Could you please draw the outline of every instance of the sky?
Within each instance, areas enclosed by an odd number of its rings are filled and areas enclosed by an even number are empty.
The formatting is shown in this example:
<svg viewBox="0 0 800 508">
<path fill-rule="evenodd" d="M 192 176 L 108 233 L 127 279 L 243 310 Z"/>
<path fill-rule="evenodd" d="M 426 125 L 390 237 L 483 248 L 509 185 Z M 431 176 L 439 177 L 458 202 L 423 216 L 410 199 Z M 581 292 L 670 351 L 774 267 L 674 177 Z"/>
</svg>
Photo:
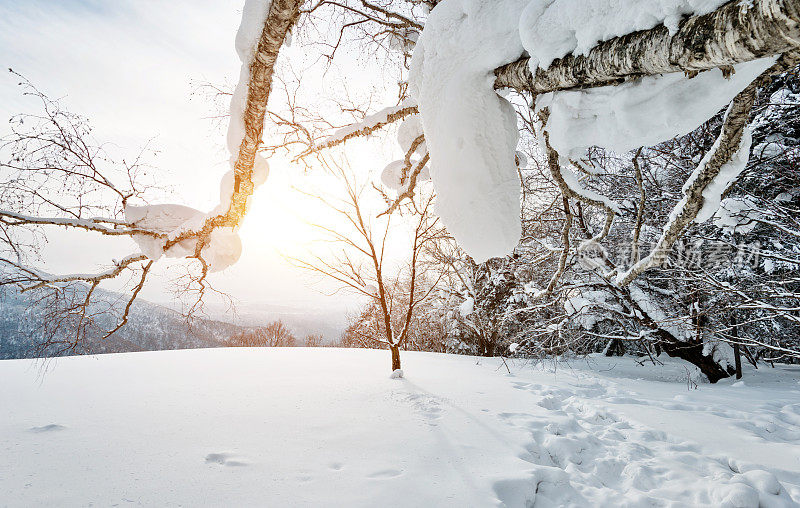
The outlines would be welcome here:
<svg viewBox="0 0 800 508">
<path fill-rule="evenodd" d="M 232 85 L 238 74 L 239 62 L 234 49 L 234 37 L 240 20 L 242 0 L 113 0 L 35 0 L 23 2 L 0 0 L 0 65 L 20 73 L 51 97 L 60 98 L 68 109 L 89 118 L 97 138 L 115 144 L 122 152 L 133 153 L 146 144 L 159 152 L 153 161 L 160 183 L 173 189 L 170 201 L 208 211 L 218 202 L 219 179 L 228 168 L 223 125 L 208 118 L 216 113 L 210 99 L 193 93 L 198 82 Z M 252 207 L 242 227 L 243 255 L 237 264 L 210 279 L 215 287 L 231 295 L 249 311 L 264 303 L 332 309 L 353 309 L 360 300 L 342 293 L 329 296 L 335 287 L 294 267 L 284 256 L 299 256 L 317 248 L 323 236 L 306 223 L 318 220 L 321 209 L 291 187 L 324 187 L 325 180 L 290 164 L 285 158 L 272 158 L 269 181 L 256 192 Z M 85 272 L 135 250 L 130 239 L 110 240 L 89 234 L 54 231 L 43 253 L 47 269 L 54 273 Z M 36 111 L 34 102 L 21 96 L 16 77 L 5 71 L 0 77 L 0 135 L 7 133 L 6 119 L 15 113 Z M 169 263 L 159 263 L 156 278 L 141 295 L 152 302 L 169 302 Z M 373 173 L 384 154 L 355 154 L 356 163 Z M 312 76 L 325 89 L 337 73 Z"/>
</svg>

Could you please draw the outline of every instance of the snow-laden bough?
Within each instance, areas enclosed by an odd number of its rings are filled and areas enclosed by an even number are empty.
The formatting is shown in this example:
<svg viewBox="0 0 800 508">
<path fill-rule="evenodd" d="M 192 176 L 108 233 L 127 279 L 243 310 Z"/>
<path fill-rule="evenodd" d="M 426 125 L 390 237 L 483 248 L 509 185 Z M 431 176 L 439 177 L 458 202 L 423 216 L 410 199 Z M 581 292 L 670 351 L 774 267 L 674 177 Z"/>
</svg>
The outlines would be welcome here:
<svg viewBox="0 0 800 508">
<path fill-rule="evenodd" d="M 495 71 L 527 54 L 533 76 L 559 59 L 571 55 L 586 55 L 605 41 L 660 26 L 671 35 L 678 33 L 685 17 L 705 15 L 728 6 L 724 0 L 656 0 L 648 3 L 629 0 L 504 0 L 489 3 L 476 0 L 451 0 L 439 4 L 431 13 L 413 54 L 410 78 L 410 92 L 417 101 L 431 161 L 431 176 L 439 198 L 436 210 L 461 246 L 478 262 L 511 253 L 520 236 L 519 180 L 514 161 L 517 131 L 513 107 L 495 92 Z M 712 117 L 776 61 L 776 56 L 754 59 L 744 54 L 740 64 L 728 69 L 689 73 L 679 72 L 644 77 L 623 83 L 582 90 L 565 90 L 556 86 L 551 93 L 536 98 L 535 109 L 548 111 L 546 129 L 552 147 L 565 157 L 580 158 L 588 147 L 598 146 L 619 152 L 652 145 L 686 134 Z M 740 14 L 756 7 L 736 4 Z"/>
<path fill-rule="evenodd" d="M 200 257 L 208 271 L 223 270 L 238 261 L 242 248 L 237 229 L 240 221 L 245 213 L 254 189 L 266 181 L 269 171 L 268 162 L 256 152 L 260 139 L 266 102 L 271 84 L 272 63 L 265 60 L 263 55 L 255 65 L 260 42 L 265 38 L 272 61 L 277 57 L 277 52 L 288 30 L 296 21 L 299 10 L 299 0 L 285 0 L 274 6 L 267 0 L 246 0 L 235 42 L 236 50 L 241 62 L 240 77 L 231 99 L 229 124 L 227 138 L 231 169 L 222 176 L 220 184 L 220 203 L 207 213 L 178 204 L 161 204 L 146 206 L 125 205 L 126 220 L 138 226 L 162 234 L 158 237 L 139 235 L 133 237 L 144 254 L 151 259 L 158 259 L 163 255 L 170 257 Z M 263 97 L 248 97 L 254 85 L 261 90 Z M 281 22 L 265 27 L 266 20 L 272 15 Z M 254 133 L 248 133 L 248 123 L 259 124 Z M 253 79 L 267 81 L 254 84 Z"/>
</svg>

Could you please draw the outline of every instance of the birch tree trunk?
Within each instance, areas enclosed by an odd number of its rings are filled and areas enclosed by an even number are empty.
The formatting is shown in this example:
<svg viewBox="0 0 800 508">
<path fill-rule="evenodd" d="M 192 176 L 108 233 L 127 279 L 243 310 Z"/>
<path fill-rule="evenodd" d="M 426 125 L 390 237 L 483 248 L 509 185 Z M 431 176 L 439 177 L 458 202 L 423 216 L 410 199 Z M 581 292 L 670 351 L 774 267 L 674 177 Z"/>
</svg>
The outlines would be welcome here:
<svg viewBox="0 0 800 508">
<path fill-rule="evenodd" d="M 234 169 L 235 180 L 233 197 L 226 217 L 231 221 L 238 224 L 245 212 L 247 199 L 253 192 L 252 172 L 257 151 L 261 143 L 267 103 L 270 94 L 275 64 L 287 34 L 297 22 L 303 0 L 272 0 L 251 66 L 247 100 L 244 116 L 245 135 L 241 143 Z"/>
<path fill-rule="evenodd" d="M 800 0 L 753 0 L 751 5 L 748 1 L 733 0 L 712 13 L 690 17 L 682 21 L 677 32 L 671 35 L 664 25 L 629 34 L 600 43 L 585 56 L 568 55 L 553 62 L 548 69 L 537 69 L 535 78 L 528 67 L 528 57 L 495 69 L 495 88 L 508 87 L 537 94 L 560 90 L 611 85 L 644 76 L 675 72 L 691 73 L 720 67 L 726 68 L 732 65 L 760 58 L 795 51 L 800 47 Z"/>
<path fill-rule="evenodd" d="M 237 227 L 245 215 L 248 200 L 254 189 L 252 175 L 256 154 L 261 143 L 267 103 L 270 95 L 275 64 L 280 50 L 288 33 L 297 22 L 303 0 L 272 0 L 250 69 L 247 100 L 244 114 L 245 134 L 240 146 L 234 169 L 234 190 L 228 211 L 224 214 L 209 218 L 199 232 L 190 231 L 167 242 L 164 251 L 188 238 L 198 237 L 195 255 L 199 259 L 203 248 L 207 244 L 214 229 L 221 227 Z"/>
</svg>

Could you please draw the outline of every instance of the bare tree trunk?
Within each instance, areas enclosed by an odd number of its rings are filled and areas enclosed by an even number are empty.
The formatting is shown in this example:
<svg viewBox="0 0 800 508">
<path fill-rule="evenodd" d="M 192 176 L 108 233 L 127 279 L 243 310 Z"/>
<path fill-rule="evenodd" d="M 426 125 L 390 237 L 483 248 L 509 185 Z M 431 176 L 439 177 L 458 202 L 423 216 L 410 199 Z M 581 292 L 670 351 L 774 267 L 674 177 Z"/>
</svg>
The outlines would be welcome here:
<svg viewBox="0 0 800 508">
<path fill-rule="evenodd" d="M 486 357 L 491 357 L 495 356 L 495 349 L 498 342 L 498 335 L 499 335 L 497 331 L 493 331 L 491 335 L 491 340 L 487 342 L 486 353 Z"/>
<path fill-rule="evenodd" d="M 394 345 L 390 345 L 391 357 L 392 371 L 400 370 L 401 368 L 400 353 L 399 346 Z"/>
<path fill-rule="evenodd" d="M 712 356 L 704 353 L 704 346 L 702 342 L 693 342 L 679 341 L 666 331 L 659 329 L 656 333 L 659 337 L 661 346 L 666 353 L 671 357 L 679 358 L 689 362 L 698 367 L 703 374 L 706 375 L 711 383 L 715 383 L 722 379 L 729 377 L 731 374 L 723 368 L 719 363 L 714 360 Z"/>
<path fill-rule="evenodd" d="M 753 0 L 751 6 L 745 1 L 733 0 L 711 13 L 685 19 L 674 35 L 663 25 L 612 39 L 599 44 L 585 56 L 568 55 L 553 62 L 548 69 L 537 69 L 535 77 L 531 74 L 526 57 L 496 69 L 495 88 L 508 87 L 537 94 L 560 90 L 605 86 L 644 76 L 675 72 L 691 73 L 721 67 L 725 67 L 759 58 L 795 51 L 800 47 L 800 0 Z"/>
<path fill-rule="evenodd" d="M 738 328 L 738 324 L 735 315 L 732 319 L 732 334 L 734 337 L 733 348 L 735 363 L 736 375 L 736 379 L 742 379 L 742 371 L 741 356 L 740 345 L 738 341 L 739 337 Z"/>
<path fill-rule="evenodd" d="M 661 327 L 658 321 L 652 318 L 647 311 L 633 299 L 628 289 L 616 287 L 621 293 L 633 313 L 640 317 L 640 323 L 652 331 L 655 345 L 665 352 L 668 356 L 685 360 L 694 365 L 713 383 L 730 376 L 734 373 L 733 370 L 728 371 L 715 360 L 712 355 L 705 352 L 702 339 L 690 341 L 681 340 L 670 332 Z"/>
<path fill-rule="evenodd" d="M 623 356 L 624 352 L 624 347 L 621 339 L 613 338 L 607 343 L 603 353 L 606 357 L 619 356 Z"/>
<path fill-rule="evenodd" d="M 493 352 L 494 348 L 493 346 L 494 336 L 496 336 L 496 332 L 493 331 L 492 338 L 488 338 L 486 335 L 482 334 L 478 336 L 478 355 L 480 356 L 489 357 L 494 356 Z"/>
</svg>

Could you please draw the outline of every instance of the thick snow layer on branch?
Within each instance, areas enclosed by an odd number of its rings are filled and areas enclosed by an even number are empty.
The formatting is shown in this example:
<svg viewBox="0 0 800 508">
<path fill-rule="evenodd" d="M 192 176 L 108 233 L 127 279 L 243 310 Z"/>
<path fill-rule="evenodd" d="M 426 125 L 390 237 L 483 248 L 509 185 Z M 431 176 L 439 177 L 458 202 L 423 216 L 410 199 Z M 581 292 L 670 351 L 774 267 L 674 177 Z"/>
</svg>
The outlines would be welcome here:
<svg viewBox="0 0 800 508">
<path fill-rule="evenodd" d="M 270 0 L 245 0 L 242 12 L 242 18 L 235 39 L 235 47 L 241 61 L 249 65 L 253 58 L 257 47 L 258 41 L 262 33 L 265 21 L 267 17 L 270 5 Z"/>
<path fill-rule="evenodd" d="M 402 170 L 405 164 L 403 160 L 395 160 L 397 161 L 390 162 L 384 169 L 381 174 L 381 181 L 383 185 L 393 190 L 398 191 L 402 189 L 402 185 L 401 181 L 402 177 Z"/>
<path fill-rule="evenodd" d="M 618 305 L 608 302 L 613 302 L 613 296 L 605 291 L 586 291 L 566 299 L 563 305 L 566 313 L 574 319 L 577 324 L 587 330 L 592 330 L 598 322 L 608 317 L 609 312 L 608 308 L 614 307 L 615 310 L 621 311 Z"/>
<path fill-rule="evenodd" d="M 650 146 L 690 132 L 712 117 L 759 75 L 772 65 L 776 59 L 772 57 L 736 65 L 734 74 L 727 80 L 719 70 L 705 71 L 690 80 L 680 73 L 643 78 L 635 82 L 580 91 L 568 91 L 545 94 L 537 99 L 537 109 L 549 107 L 550 113 L 547 125 L 551 145 L 563 155 L 578 159 L 589 146 L 599 146 L 621 153 L 643 146 Z"/>
<path fill-rule="evenodd" d="M 157 205 L 141 206 L 126 205 L 124 209 L 126 220 L 137 227 L 168 235 L 180 229 L 186 222 L 205 218 L 206 214 L 198 210 L 186 206 L 171 204 L 155 204 Z M 167 239 L 163 238 L 155 238 L 143 235 L 134 235 L 133 238 L 143 253 L 150 259 L 157 260 L 165 254 L 169 257 L 182 257 L 191 252 L 194 241 L 184 242 L 177 244 L 164 253 L 164 249 Z"/>
<path fill-rule="evenodd" d="M 739 146 L 728 162 L 721 166 L 718 175 L 702 190 L 703 204 L 694 220 L 697 223 L 702 223 L 711 218 L 719 208 L 723 193 L 745 168 L 749 159 L 752 136 L 749 128 L 744 128 L 742 134 Z M 705 172 L 706 167 L 711 159 L 718 152 L 722 138 L 718 137 L 714 144 L 708 151 L 682 187 L 684 198 L 674 207 L 664 228 L 664 235 L 668 234 L 671 224 L 680 216 L 687 204 L 689 198 L 688 194 L 691 187 L 700 175 Z"/>
<path fill-rule="evenodd" d="M 702 192 L 703 200 L 703 205 L 694 221 L 698 223 L 704 222 L 712 217 L 719 209 L 723 194 L 738 177 L 747 165 L 749 158 L 752 136 L 749 128 L 744 128 L 739 146 L 735 154 L 731 155 L 731 160 L 722 166 L 719 173 Z M 711 156 L 716 151 L 714 146 L 708 153 L 694 173 L 693 176 L 699 173 L 704 168 Z M 688 187 L 694 178 L 690 178 L 684 188 Z"/>
<path fill-rule="evenodd" d="M 474 313 L 474 300 L 472 297 L 468 297 L 458 306 L 459 313 L 462 318 L 466 318 Z"/>
<path fill-rule="evenodd" d="M 757 203 L 748 197 L 735 197 L 723 199 L 719 207 L 714 216 L 714 225 L 729 233 L 735 233 L 746 234 L 752 231 L 756 227 L 757 223 L 754 219 L 760 218 L 762 214 Z"/>
<path fill-rule="evenodd" d="M 513 107 L 493 91 L 493 70 L 527 52 L 534 67 L 549 65 L 552 60 L 570 53 L 586 53 L 600 41 L 663 24 L 675 31 L 682 16 L 709 13 L 724 4 L 726 0 L 502 0 L 494 2 L 475 0 L 447 0 L 433 9 L 414 51 L 409 82 L 411 95 L 417 100 L 431 160 L 432 178 L 439 197 L 436 211 L 465 250 L 479 262 L 509 253 L 519 240 L 519 183 L 514 161 L 517 130 Z M 680 73 L 649 77 L 617 86 L 546 94 L 537 98 L 536 109 L 547 107 L 550 112 L 547 128 L 551 145 L 564 157 L 580 158 L 589 146 L 599 146 L 621 153 L 642 146 L 653 145 L 692 131 L 724 107 L 755 78 L 775 62 L 773 57 L 737 65 L 729 78 L 718 70 L 706 71 L 691 79 Z M 400 137 L 401 144 L 408 147 L 413 129 L 411 123 Z M 606 202 L 600 195 L 591 199 Z M 576 184 L 576 192 L 586 193 Z"/>
<path fill-rule="evenodd" d="M 420 115 L 413 115 L 406 118 L 400 125 L 398 129 L 397 136 L 398 143 L 405 154 L 409 151 L 413 145 L 414 141 L 420 136 L 424 134 Z M 418 154 L 423 155 L 427 150 L 424 140 L 415 150 Z"/>
<path fill-rule="evenodd" d="M 586 55 L 597 43 L 637 31 L 649 29 L 664 23 L 673 33 L 677 30 L 680 19 L 685 15 L 701 15 L 714 11 L 729 0 L 530 0 L 525 8 L 518 24 L 522 41 L 530 57 L 531 70 L 535 73 L 537 67 L 546 68 L 555 60 L 569 54 Z"/>
<path fill-rule="evenodd" d="M 236 50 L 241 62 L 240 77 L 231 99 L 229 128 L 227 136 L 228 147 L 230 155 L 231 171 L 223 176 L 220 186 L 220 204 L 213 213 L 225 213 L 229 209 L 233 194 L 235 181 L 233 172 L 239 152 L 240 147 L 245 135 L 245 125 L 244 121 L 250 75 L 250 70 L 270 7 L 270 0 L 246 0 L 243 8 L 242 17 L 235 41 Z M 265 182 L 269 172 L 268 162 L 260 155 L 256 154 L 251 181 L 257 187 Z"/>
<path fill-rule="evenodd" d="M 245 0 L 241 23 L 236 36 L 236 49 L 242 63 L 239 81 L 231 99 L 229 128 L 227 138 L 231 168 L 222 178 L 220 184 L 220 203 L 208 214 L 187 206 L 172 204 L 161 204 L 146 206 L 125 205 L 126 221 L 137 227 L 166 235 L 166 238 L 155 238 L 145 235 L 134 235 L 133 239 L 147 258 L 157 260 L 163 255 L 176 258 L 196 255 L 197 237 L 186 239 L 164 250 L 168 241 L 177 238 L 185 233 L 196 233 L 201 231 L 209 218 L 227 213 L 230 207 L 235 187 L 234 167 L 245 132 L 244 118 L 249 80 L 249 69 L 257 48 L 270 5 L 269 0 Z M 233 228 L 214 228 L 200 254 L 211 272 L 222 270 L 234 264 L 241 256 L 242 246 L 238 233 Z M 257 153 L 251 177 L 254 186 L 262 185 L 270 172 L 267 161 Z"/>
<path fill-rule="evenodd" d="M 431 160 L 431 176 L 438 195 L 436 212 L 459 243 L 477 262 L 509 254 L 518 243 L 521 232 L 520 219 L 520 186 L 514 158 L 518 135 L 515 113 L 511 105 L 493 90 L 494 69 L 517 58 L 523 51 L 517 27 L 519 16 L 526 0 L 506 0 L 487 2 L 480 0 L 447 0 L 433 9 L 414 51 L 411 65 L 410 92 L 418 103 Z"/>
<path fill-rule="evenodd" d="M 225 173 L 222 178 L 220 184 L 220 203 L 211 214 L 222 214 L 226 213 L 230 206 L 234 191 L 235 182 L 234 167 L 237 158 L 233 157 L 230 160 L 231 170 Z M 251 179 L 255 187 L 262 185 L 266 180 L 269 174 L 269 166 L 267 161 L 260 155 L 256 153 Z"/>
<path fill-rule="evenodd" d="M 657 323 L 660 328 L 666 331 L 679 340 L 687 340 L 692 338 L 692 324 L 689 318 L 685 316 L 679 316 L 671 317 L 675 313 L 668 312 L 645 290 L 642 289 L 635 284 L 630 284 L 630 295 L 634 302 L 651 318 Z"/>
<path fill-rule="evenodd" d="M 144 255 L 153 260 L 158 260 L 163 255 L 172 258 L 180 258 L 194 255 L 197 240 L 193 238 L 182 241 L 164 251 L 168 239 L 177 237 L 186 231 L 199 231 L 209 215 L 190 207 L 174 204 L 156 204 L 158 205 L 140 206 L 126 205 L 125 210 L 126 220 L 137 227 L 167 235 L 167 238 L 156 238 L 144 235 L 133 235 L 133 239 L 137 244 Z M 238 233 L 228 228 L 217 228 L 211 233 L 209 242 L 202 250 L 201 255 L 211 271 L 220 271 L 235 263 L 240 257 L 242 248 Z"/>
<path fill-rule="evenodd" d="M 362 120 L 338 129 L 332 134 L 316 145 L 319 146 L 326 146 L 338 144 L 350 137 L 358 135 L 362 132 L 366 134 L 391 122 L 396 115 L 401 114 L 406 110 L 415 106 L 413 101 L 407 100 L 396 106 L 387 107 L 372 114 L 366 115 Z"/>
<path fill-rule="evenodd" d="M 258 41 L 263 29 L 270 5 L 270 0 L 246 0 L 242 12 L 242 17 L 235 41 L 237 53 L 242 63 L 240 71 L 240 77 L 231 99 L 230 112 L 230 120 L 227 137 L 229 152 L 234 156 L 238 155 L 239 148 L 245 134 L 244 114 L 247 98 L 249 78 L 249 69 L 257 48 Z"/>
<path fill-rule="evenodd" d="M 403 169 L 405 166 L 405 161 L 401 160 L 397 160 L 389 163 L 383 170 L 380 177 L 383 185 L 390 189 L 399 192 L 403 192 L 409 187 L 409 176 L 413 169 L 418 166 L 420 161 L 412 160 L 412 164 L 408 171 L 409 175 L 403 181 Z M 416 179 L 417 183 L 430 180 L 430 174 L 428 166 L 424 166 L 420 171 Z"/>
<path fill-rule="evenodd" d="M 608 208 L 618 214 L 621 214 L 621 210 L 618 204 L 609 198 L 589 189 L 584 188 L 580 183 L 574 173 L 564 165 L 560 165 L 560 173 L 562 178 L 571 191 L 577 195 L 590 201 L 603 203 Z"/>
</svg>

